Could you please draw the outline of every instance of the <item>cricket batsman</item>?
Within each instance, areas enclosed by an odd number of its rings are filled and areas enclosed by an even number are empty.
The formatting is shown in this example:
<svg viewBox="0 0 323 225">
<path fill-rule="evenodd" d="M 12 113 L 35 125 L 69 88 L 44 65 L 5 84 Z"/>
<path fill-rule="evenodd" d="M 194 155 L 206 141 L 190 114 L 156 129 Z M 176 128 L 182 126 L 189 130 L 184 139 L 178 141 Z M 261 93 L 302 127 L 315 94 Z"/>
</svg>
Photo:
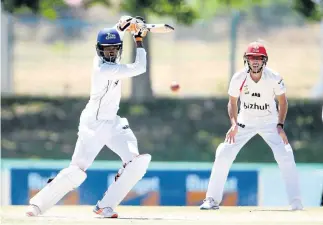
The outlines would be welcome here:
<svg viewBox="0 0 323 225">
<path fill-rule="evenodd" d="M 245 68 L 241 71 L 236 73 L 231 79 L 228 92 L 229 96 L 228 110 L 231 126 L 226 135 L 225 141 L 218 146 L 210 178 L 205 200 L 199 208 L 203 210 L 218 209 L 222 199 L 225 183 L 231 166 L 241 148 L 253 137 L 258 133 L 270 147 L 281 172 L 286 188 L 290 205 L 292 210 L 303 210 L 300 194 L 297 171 L 292 148 L 288 142 L 287 136 L 284 131 L 284 122 L 286 117 L 288 106 L 286 94 L 286 89 L 283 80 L 280 75 L 267 67 L 268 57 L 265 47 L 260 43 L 254 42 L 249 44 L 244 55 Z M 240 108 L 239 113 L 237 103 L 240 97 Z M 275 100 L 275 96 L 278 102 L 278 111 Z"/>
<path fill-rule="evenodd" d="M 127 119 L 117 115 L 121 97 L 121 87 L 122 79 L 137 76 L 146 72 L 146 52 L 143 45 L 143 39 L 147 33 L 144 29 L 144 19 L 139 17 L 133 18 L 129 17 L 119 22 L 118 27 L 101 29 L 97 35 L 96 50 L 97 54 L 94 58 L 93 63 L 90 98 L 80 117 L 80 121 L 78 129 L 78 137 L 72 159 L 69 166 L 59 172 L 57 176 L 53 179 L 38 193 L 31 199 L 26 214 L 29 216 L 37 216 L 44 213 L 53 206 L 69 192 L 78 187 L 83 183 L 87 176 L 86 171 L 91 165 L 103 146 L 105 145 L 117 154 L 121 159 L 123 165 L 115 177 L 115 181 L 109 186 L 102 199 L 98 202 L 93 211 L 105 218 L 117 218 L 118 216 L 115 209 L 134 186 L 145 174 L 151 159 L 149 154 L 139 154 L 137 144 L 137 140 L 128 123 Z M 119 64 L 122 55 L 123 43 L 122 39 L 123 33 L 127 27 L 132 27 L 131 31 L 136 45 L 136 58 L 134 63 L 130 64 Z M 137 26 L 138 22 L 142 26 Z"/>
</svg>

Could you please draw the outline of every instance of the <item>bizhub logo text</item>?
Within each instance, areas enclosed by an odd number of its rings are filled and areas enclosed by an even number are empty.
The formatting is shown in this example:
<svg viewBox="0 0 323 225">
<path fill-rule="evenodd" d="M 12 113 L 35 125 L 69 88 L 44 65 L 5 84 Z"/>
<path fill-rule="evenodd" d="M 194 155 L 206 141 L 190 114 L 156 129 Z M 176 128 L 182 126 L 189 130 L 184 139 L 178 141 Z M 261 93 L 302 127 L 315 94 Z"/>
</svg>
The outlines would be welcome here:
<svg viewBox="0 0 323 225">
<path fill-rule="evenodd" d="M 264 110 L 268 110 L 270 108 L 269 104 L 266 103 L 265 105 L 259 105 L 255 103 L 251 104 L 252 103 L 245 103 L 244 101 L 244 107 L 245 109 L 249 109 Z"/>
</svg>

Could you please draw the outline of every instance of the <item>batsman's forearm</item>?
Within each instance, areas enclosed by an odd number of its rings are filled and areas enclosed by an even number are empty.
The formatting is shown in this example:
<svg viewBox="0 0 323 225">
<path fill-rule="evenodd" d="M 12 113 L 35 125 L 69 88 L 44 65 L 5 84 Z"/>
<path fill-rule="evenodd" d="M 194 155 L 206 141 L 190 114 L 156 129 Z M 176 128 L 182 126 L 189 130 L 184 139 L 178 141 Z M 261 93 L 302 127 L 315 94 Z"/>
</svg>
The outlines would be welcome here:
<svg viewBox="0 0 323 225">
<path fill-rule="evenodd" d="M 238 107 L 236 102 L 233 102 L 229 101 L 228 106 L 228 116 L 229 114 L 230 121 L 232 125 L 236 125 L 237 123 Z"/>
<path fill-rule="evenodd" d="M 288 102 L 286 101 L 284 102 L 283 102 L 279 104 L 279 108 L 278 123 L 280 123 L 284 124 L 286 117 L 288 109 Z"/>
<path fill-rule="evenodd" d="M 137 48 L 144 48 L 143 42 L 141 41 L 136 41 L 136 44 Z"/>
</svg>

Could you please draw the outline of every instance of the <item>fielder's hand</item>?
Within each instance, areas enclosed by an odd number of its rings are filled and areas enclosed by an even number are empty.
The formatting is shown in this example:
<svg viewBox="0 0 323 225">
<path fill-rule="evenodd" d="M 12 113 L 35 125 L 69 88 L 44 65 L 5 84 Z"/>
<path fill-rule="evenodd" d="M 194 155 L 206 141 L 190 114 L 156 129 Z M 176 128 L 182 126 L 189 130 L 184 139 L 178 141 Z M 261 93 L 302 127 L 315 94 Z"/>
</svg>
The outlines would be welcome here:
<svg viewBox="0 0 323 225">
<path fill-rule="evenodd" d="M 287 136 L 284 130 L 281 126 L 277 126 L 277 129 L 278 133 L 281 137 L 285 145 L 287 145 L 289 143 L 288 140 Z"/>
<path fill-rule="evenodd" d="M 227 132 L 225 141 L 229 143 L 229 144 L 234 143 L 235 143 L 235 135 L 237 134 L 238 130 L 238 125 L 232 125 L 228 132 Z"/>
</svg>

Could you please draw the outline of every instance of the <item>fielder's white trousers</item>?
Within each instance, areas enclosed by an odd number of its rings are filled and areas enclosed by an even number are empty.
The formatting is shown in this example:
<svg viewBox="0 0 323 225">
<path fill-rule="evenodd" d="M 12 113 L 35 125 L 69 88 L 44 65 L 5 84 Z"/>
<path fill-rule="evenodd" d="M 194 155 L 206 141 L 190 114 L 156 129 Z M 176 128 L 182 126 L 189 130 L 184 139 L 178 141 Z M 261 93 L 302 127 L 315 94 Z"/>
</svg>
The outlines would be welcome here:
<svg viewBox="0 0 323 225">
<path fill-rule="evenodd" d="M 240 150 L 252 137 L 258 134 L 262 137 L 272 150 L 276 161 L 282 174 L 283 179 L 285 183 L 289 201 L 291 203 L 295 200 L 300 200 L 300 195 L 297 170 L 292 149 L 290 145 L 285 145 L 277 131 L 276 123 L 274 124 L 270 124 L 258 126 L 247 126 L 238 128 L 238 132 L 235 137 L 235 143 L 230 144 L 226 142 L 220 144 L 216 151 L 216 155 L 210 178 L 206 197 L 212 197 L 216 202 L 220 204 L 222 200 L 225 183 L 231 166 Z"/>
<path fill-rule="evenodd" d="M 71 165 L 77 166 L 84 171 L 88 169 L 91 165 L 96 157 L 104 146 L 105 145 L 118 155 L 124 163 L 128 163 L 130 161 L 138 155 L 139 155 L 137 143 L 137 140 L 135 136 L 129 126 L 129 124 L 126 118 L 122 118 L 118 116 L 113 120 L 98 120 L 92 119 L 82 115 L 80 120 L 78 136 L 73 156 L 72 155 Z"/>
</svg>

